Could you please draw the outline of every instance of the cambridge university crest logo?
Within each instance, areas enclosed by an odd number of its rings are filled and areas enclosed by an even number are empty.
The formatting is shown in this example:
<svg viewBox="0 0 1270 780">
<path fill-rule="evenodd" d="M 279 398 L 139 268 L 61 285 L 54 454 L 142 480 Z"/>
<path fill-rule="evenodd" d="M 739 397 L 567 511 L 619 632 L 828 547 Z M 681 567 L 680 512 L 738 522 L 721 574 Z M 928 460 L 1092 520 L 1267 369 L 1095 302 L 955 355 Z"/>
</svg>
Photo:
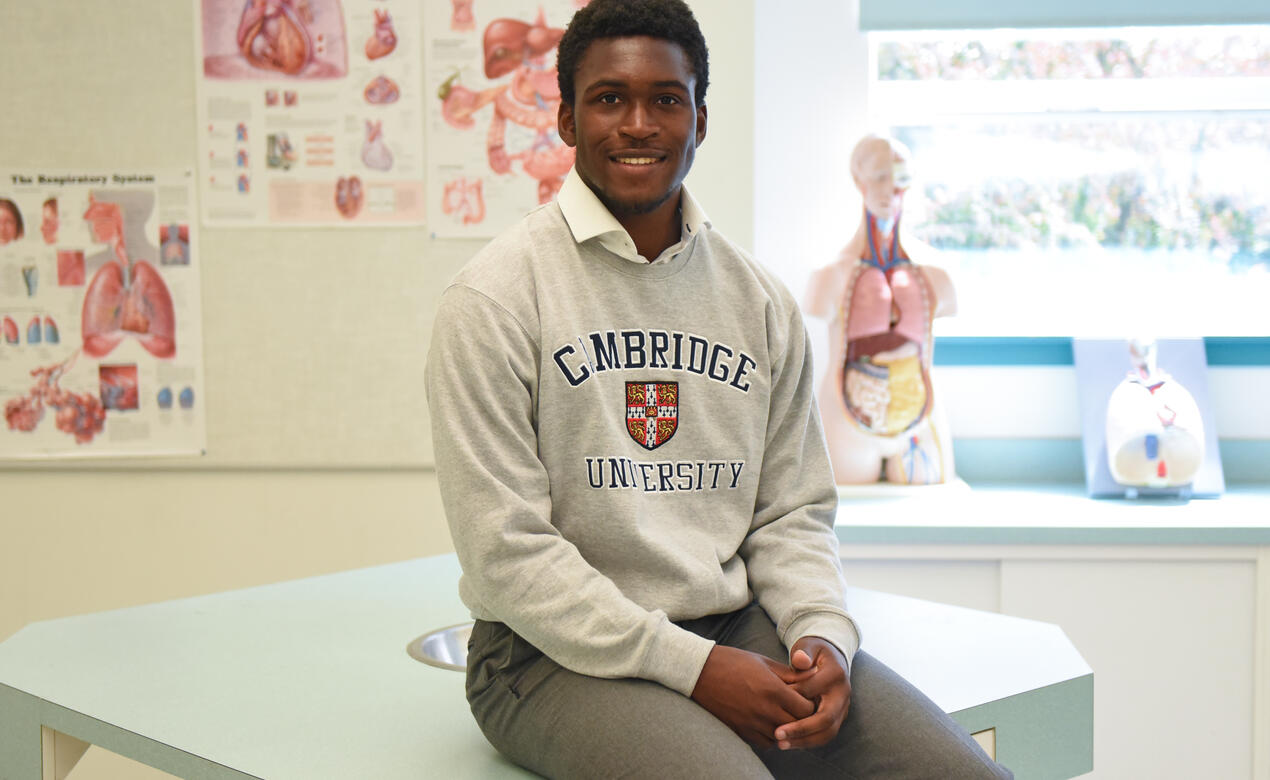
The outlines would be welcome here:
<svg viewBox="0 0 1270 780">
<path fill-rule="evenodd" d="M 678 382 L 626 382 L 626 424 L 628 432 L 634 441 L 649 450 L 653 450 L 673 437 L 677 429 L 678 419 Z"/>
</svg>

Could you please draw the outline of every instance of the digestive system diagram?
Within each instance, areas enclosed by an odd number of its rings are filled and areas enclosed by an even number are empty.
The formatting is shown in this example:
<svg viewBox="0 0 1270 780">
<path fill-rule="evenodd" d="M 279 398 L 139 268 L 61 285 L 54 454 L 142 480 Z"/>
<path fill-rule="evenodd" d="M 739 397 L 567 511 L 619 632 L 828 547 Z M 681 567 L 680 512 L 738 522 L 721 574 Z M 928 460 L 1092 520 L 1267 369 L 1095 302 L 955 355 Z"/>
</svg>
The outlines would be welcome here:
<svg viewBox="0 0 1270 780">
<path fill-rule="evenodd" d="M 48 409 L 53 410 L 56 428 L 73 436 L 78 444 L 89 444 L 104 428 L 107 411 L 130 411 L 139 408 L 139 381 L 136 363 L 98 364 L 96 392 L 63 388 L 61 382 L 82 357 L 100 360 L 110 355 L 126 339 L 134 339 L 154 359 L 169 360 L 177 354 L 176 319 L 171 293 L 160 271 L 147 260 L 135 258 L 129 253 L 129 245 L 145 250 L 155 249 L 145 240 L 144 226 L 150 210 L 130 193 L 118 193 L 111 199 L 99 199 L 90 192 L 83 217 L 94 240 L 105 245 L 105 250 L 87 260 L 95 269 L 82 297 L 80 345 L 66 359 L 29 370 L 34 382 L 27 394 L 4 401 L 4 414 L 8 429 L 29 433 L 37 429 Z M 58 284 L 63 287 L 82 286 L 86 269 L 82 251 L 58 250 Z M 27 344 L 59 345 L 62 341 L 53 317 L 36 317 L 27 325 Z M 188 262 L 188 255 L 178 259 L 174 248 L 183 240 L 188 243 L 188 228 L 176 225 L 164 228 L 164 252 L 170 263 Z M 8 315 L 2 319 L 4 343 L 15 346 L 20 340 L 16 322 Z M 34 296 L 34 284 L 28 273 L 28 296 Z"/>
<path fill-rule="evenodd" d="M 538 203 L 547 203 L 555 196 L 574 161 L 574 151 L 560 140 L 556 132 L 556 119 L 560 100 L 554 52 L 564 30 L 548 26 L 541 9 L 532 23 L 510 18 L 495 19 L 485 28 L 482 41 L 484 75 L 489 80 L 504 79 L 503 83 L 478 91 L 471 90 L 460 83 L 461 73 L 457 70 L 439 87 L 438 96 L 442 102 L 442 116 L 447 124 L 459 130 L 476 128 L 475 114 L 490 105 L 491 114 L 486 135 L 486 154 L 490 171 L 500 175 L 512 174 L 515 164 L 536 181 Z M 449 210 L 466 224 L 485 218 L 482 191 L 465 183 L 459 185 L 470 202 L 467 208 Z M 534 138 L 528 147 L 514 152 L 508 149 L 507 136 L 509 123 L 530 132 Z M 455 5 L 461 28 L 471 7 Z M 447 184 L 447 200 L 453 193 L 453 187 Z"/>
</svg>

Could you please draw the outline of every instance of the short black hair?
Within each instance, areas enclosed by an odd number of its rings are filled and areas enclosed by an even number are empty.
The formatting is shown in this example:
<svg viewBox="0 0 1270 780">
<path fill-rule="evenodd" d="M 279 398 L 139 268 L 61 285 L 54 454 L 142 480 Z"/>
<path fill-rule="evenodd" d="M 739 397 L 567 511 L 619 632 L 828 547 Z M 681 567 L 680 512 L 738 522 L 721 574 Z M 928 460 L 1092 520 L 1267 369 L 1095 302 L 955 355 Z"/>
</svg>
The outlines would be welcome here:
<svg viewBox="0 0 1270 780">
<path fill-rule="evenodd" d="M 696 80 L 694 98 L 696 106 L 703 106 L 708 82 L 708 52 L 704 38 L 696 19 L 684 0 L 594 0 L 575 14 L 559 42 L 557 66 L 559 91 L 564 102 L 573 106 L 576 97 L 574 80 L 580 63 L 587 49 L 594 40 L 606 38 L 644 36 L 667 40 L 678 45 L 688 57 Z"/>
</svg>

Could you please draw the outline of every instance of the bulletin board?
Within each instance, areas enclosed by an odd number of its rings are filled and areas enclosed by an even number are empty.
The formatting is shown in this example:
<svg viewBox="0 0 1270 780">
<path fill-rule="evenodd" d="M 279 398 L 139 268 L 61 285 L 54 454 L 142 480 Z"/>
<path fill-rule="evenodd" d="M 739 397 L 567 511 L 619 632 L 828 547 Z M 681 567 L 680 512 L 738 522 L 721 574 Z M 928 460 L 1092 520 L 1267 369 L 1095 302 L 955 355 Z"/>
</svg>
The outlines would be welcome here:
<svg viewBox="0 0 1270 780">
<path fill-rule="evenodd" d="M 49 463 L 3 462 L 3 468 L 338 468 L 427 467 L 433 462 L 422 377 L 432 315 L 444 284 L 484 242 L 432 240 L 422 226 L 350 230 L 206 227 L 200 234 L 207 429 L 205 456 L 91 459 Z M 0 70 L 6 73 L 6 109 L 0 113 L 0 161 L 13 167 L 71 170 L 189 168 L 197 156 L 192 3 L 155 0 L 105 3 L 53 0 L 7 5 L 0 31 Z"/>
<path fill-rule="evenodd" d="M 434 465 L 424 386 L 424 367 L 436 306 L 448 281 L 487 242 L 486 238 L 435 238 L 426 214 L 424 225 L 326 228 L 231 227 L 202 224 L 200 243 L 207 437 L 205 456 L 119 458 L 50 463 L 0 462 L 3 469 L 417 469 Z M 199 168 L 194 41 L 196 5 L 188 0 L 121 0 L 109 3 L 48 0 L 37 3 L 7 3 L 0 31 L 0 72 L 7 74 L 0 123 L 0 166 L 67 170 Z M 691 3 L 711 46 L 710 133 L 686 182 L 719 230 L 744 248 L 753 245 L 753 166 L 736 164 L 753 158 L 753 52 L 752 33 L 753 4 L 702 0 Z M 437 100 L 430 82 L 415 99 Z"/>
</svg>

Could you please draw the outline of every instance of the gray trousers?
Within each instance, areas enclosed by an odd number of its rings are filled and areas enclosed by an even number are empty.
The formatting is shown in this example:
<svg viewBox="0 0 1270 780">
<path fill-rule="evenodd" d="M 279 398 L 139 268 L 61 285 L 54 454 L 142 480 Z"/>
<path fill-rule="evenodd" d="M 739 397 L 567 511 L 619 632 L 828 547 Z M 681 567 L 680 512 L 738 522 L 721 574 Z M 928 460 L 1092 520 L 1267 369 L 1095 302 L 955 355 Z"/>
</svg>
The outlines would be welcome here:
<svg viewBox="0 0 1270 780">
<path fill-rule="evenodd" d="M 641 679 L 604 679 L 577 674 L 558 665 L 501 623 L 476 621 L 468 647 L 467 698 L 480 729 L 495 748 L 517 764 L 549 778 L 807 778 L 920 778 L 965 780 L 1013 777 L 1009 771 L 991 761 L 975 741 L 923 694 L 866 652 L 858 652 L 851 667 L 852 697 L 848 717 L 834 740 L 822 747 L 804 750 L 754 749 L 696 702 L 659 684 Z M 787 653 L 770 618 L 756 603 L 738 612 L 681 622 L 682 627 L 721 644 L 754 651 L 787 664 Z"/>
</svg>

